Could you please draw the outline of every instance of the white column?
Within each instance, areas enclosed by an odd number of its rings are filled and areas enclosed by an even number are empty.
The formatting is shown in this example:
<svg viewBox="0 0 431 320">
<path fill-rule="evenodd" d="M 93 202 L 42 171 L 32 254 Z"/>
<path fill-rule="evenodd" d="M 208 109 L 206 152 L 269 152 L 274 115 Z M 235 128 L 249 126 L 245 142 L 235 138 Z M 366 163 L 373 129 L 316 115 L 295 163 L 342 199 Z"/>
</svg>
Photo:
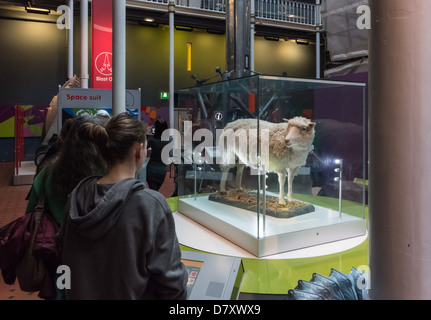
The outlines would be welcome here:
<svg viewBox="0 0 431 320">
<path fill-rule="evenodd" d="M 80 5 L 81 29 L 81 88 L 88 88 L 89 73 L 88 68 L 88 21 L 89 17 L 88 12 L 88 0 L 81 0 Z"/>
<path fill-rule="evenodd" d="M 74 36 L 74 29 L 73 31 L 74 25 L 74 13 L 73 15 L 74 9 L 74 0 L 69 0 L 68 5 L 70 10 L 68 36 L 68 59 L 67 76 L 68 80 L 74 76 L 73 67 L 73 60 L 74 56 L 73 52 L 74 48 L 73 44 Z"/>
<path fill-rule="evenodd" d="M 112 108 L 113 116 L 126 111 L 126 0 L 113 0 L 113 72 L 112 95 Z"/>
<path fill-rule="evenodd" d="M 430 85 L 431 81 L 431 34 L 429 30 L 429 18 L 431 14 L 431 0 L 379 0 L 370 2 L 371 16 L 370 47 L 370 84 L 369 88 L 370 100 L 369 114 L 370 134 L 370 182 L 369 216 L 371 291 L 371 299 L 431 299 L 431 195 L 431 141 L 430 137 L 431 119 L 430 107 L 431 95 Z"/>
<path fill-rule="evenodd" d="M 170 128 L 174 128 L 174 102 L 175 96 L 174 98 L 175 93 L 174 88 L 174 31 L 175 29 L 174 24 L 175 2 L 172 0 L 170 0 L 168 5 L 169 17 L 169 124 Z"/>
<path fill-rule="evenodd" d="M 321 52 L 320 35 L 320 31 L 316 32 L 316 79 L 320 79 L 321 75 Z M 318 30 L 321 28 L 317 28 Z"/>
</svg>

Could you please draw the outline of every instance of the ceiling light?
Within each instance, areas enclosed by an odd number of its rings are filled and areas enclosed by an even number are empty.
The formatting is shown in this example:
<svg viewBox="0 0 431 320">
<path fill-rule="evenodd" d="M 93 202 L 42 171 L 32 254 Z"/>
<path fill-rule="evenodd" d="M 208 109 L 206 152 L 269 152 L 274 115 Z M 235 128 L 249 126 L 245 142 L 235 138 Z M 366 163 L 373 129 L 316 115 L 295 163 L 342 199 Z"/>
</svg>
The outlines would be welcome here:
<svg viewBox="0 0 431 320">
<path fill-rule="evenodd" d="M 139 25 L 149 27 L 153 27 L 155 28 L 159 26 L 159 24 L 153 21 L 154 22 L 150 22 L 145 19 L 143 20 L 139 20 Z"/>
<path fill-rule="evenodd" d="M 297 38 L 296 43 L 299 45 L 309 45 L 309 41 L 299 40 Z"/>
<path fill-rule="evenodd" d="M 211 34 L 223 35 L 225 32 L 225 30 L 217 29 L 207 29 L 207 32 Z"/>
<path fill-rule="evenodd" d="M 45 9 L 32 7 L 25 7 L 25 9 L 28 13 L 43 14 L 47 15 L 50 14 L 50 10 L 49 9 Z"/>
<path fill-rule="evenodd" d="M 179 26 L 175 26 L 175 29 L 181 31 L 185 31 L 189 32 L 193 31 L 193 27 Z"/>
<path fill-rule="evenodd" d="M 151 23 L 155 21 L 155 19 L 154 18 L 150 18 L 148 17 L 143 19 L 145 20 L 143 21 Z"/>
<path fill-rule="evenodd" d="M 272 41 L 279 41 L 279 37 L 267 36 L 263 37 L 267 40 Z"/>
</svg>

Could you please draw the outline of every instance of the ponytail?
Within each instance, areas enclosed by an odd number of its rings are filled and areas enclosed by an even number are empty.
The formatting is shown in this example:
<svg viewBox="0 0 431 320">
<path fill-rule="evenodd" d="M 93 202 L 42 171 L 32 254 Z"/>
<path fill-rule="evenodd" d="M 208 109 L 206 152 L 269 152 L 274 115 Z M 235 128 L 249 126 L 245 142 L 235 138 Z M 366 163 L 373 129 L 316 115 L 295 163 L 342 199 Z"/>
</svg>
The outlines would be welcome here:
<svg viewBox="0 0 431 320">
<path fill-rule="evenodd" d="M 144 143 L 146 142 L 146 129 L 144 124 L 133 116 L 126 113 L 122 113 L 112 118 L 104 125 L 89 123 L 87 123 L 80 128 L 79 133 L 79 137 L 83 140 L 96 145 L 109 166 L 113 165 L 117 162 L 123 160 L 128 154 L 131 148 L 135 142 Z"/>
<path fill-rule="evenodd" d="M 108 131 L 107 133 L 106 127 L 100 124 L 90 123 L 86 123 L 81 126 L 81 127 L 78 134 L 80 139 L 88 142 L 93 143 L 99 147 L 100 148 L 102 148 L 107 145 L 109 138 Z"/>
</svg>

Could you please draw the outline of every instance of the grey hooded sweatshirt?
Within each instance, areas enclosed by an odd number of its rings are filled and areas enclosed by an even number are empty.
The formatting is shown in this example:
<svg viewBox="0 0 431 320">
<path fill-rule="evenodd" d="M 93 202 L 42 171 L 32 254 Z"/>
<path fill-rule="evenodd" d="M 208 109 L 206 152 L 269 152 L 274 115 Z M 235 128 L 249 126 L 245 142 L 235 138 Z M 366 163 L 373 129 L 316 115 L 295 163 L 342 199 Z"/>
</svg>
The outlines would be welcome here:
<svg viewBox="0 0 431 320">
<path fill-rule="evenodd" d="M 70 196 L 70 210 L 63 224 L 63 265 L 70 267 L 71 287 L 67 292 L 67 299 L 186 299 L 187 272 L 181 260 L 181 253 L 175 230 L 172 213 L 164 197 L 158 192 L 146 188 L 139 180 L 130 178 L 111 185 L 96 184 L 100 177 L 89 177 L 80 182 Z"/>
</svg>

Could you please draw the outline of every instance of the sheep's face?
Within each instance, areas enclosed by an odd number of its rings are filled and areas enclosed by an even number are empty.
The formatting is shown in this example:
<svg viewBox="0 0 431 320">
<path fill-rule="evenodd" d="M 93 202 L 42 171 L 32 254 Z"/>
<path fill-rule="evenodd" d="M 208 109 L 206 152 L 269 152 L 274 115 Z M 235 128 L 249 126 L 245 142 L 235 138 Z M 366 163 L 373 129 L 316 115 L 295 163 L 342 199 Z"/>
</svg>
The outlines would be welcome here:
<svg viewBox="0 0 431 320">
<path fill-rule="evenodd" d="M 285 138 L 285 142 L 288 147 L 299 147 L 297 148 L 305 147 L 309 147 L 312 143 L 314 139 L 315 132 L 314 128 L 316 123 L 308 121 L 304 123 L 296 123 L 289 121 L 289 126 L 287 130 Z"/>
</svg>

